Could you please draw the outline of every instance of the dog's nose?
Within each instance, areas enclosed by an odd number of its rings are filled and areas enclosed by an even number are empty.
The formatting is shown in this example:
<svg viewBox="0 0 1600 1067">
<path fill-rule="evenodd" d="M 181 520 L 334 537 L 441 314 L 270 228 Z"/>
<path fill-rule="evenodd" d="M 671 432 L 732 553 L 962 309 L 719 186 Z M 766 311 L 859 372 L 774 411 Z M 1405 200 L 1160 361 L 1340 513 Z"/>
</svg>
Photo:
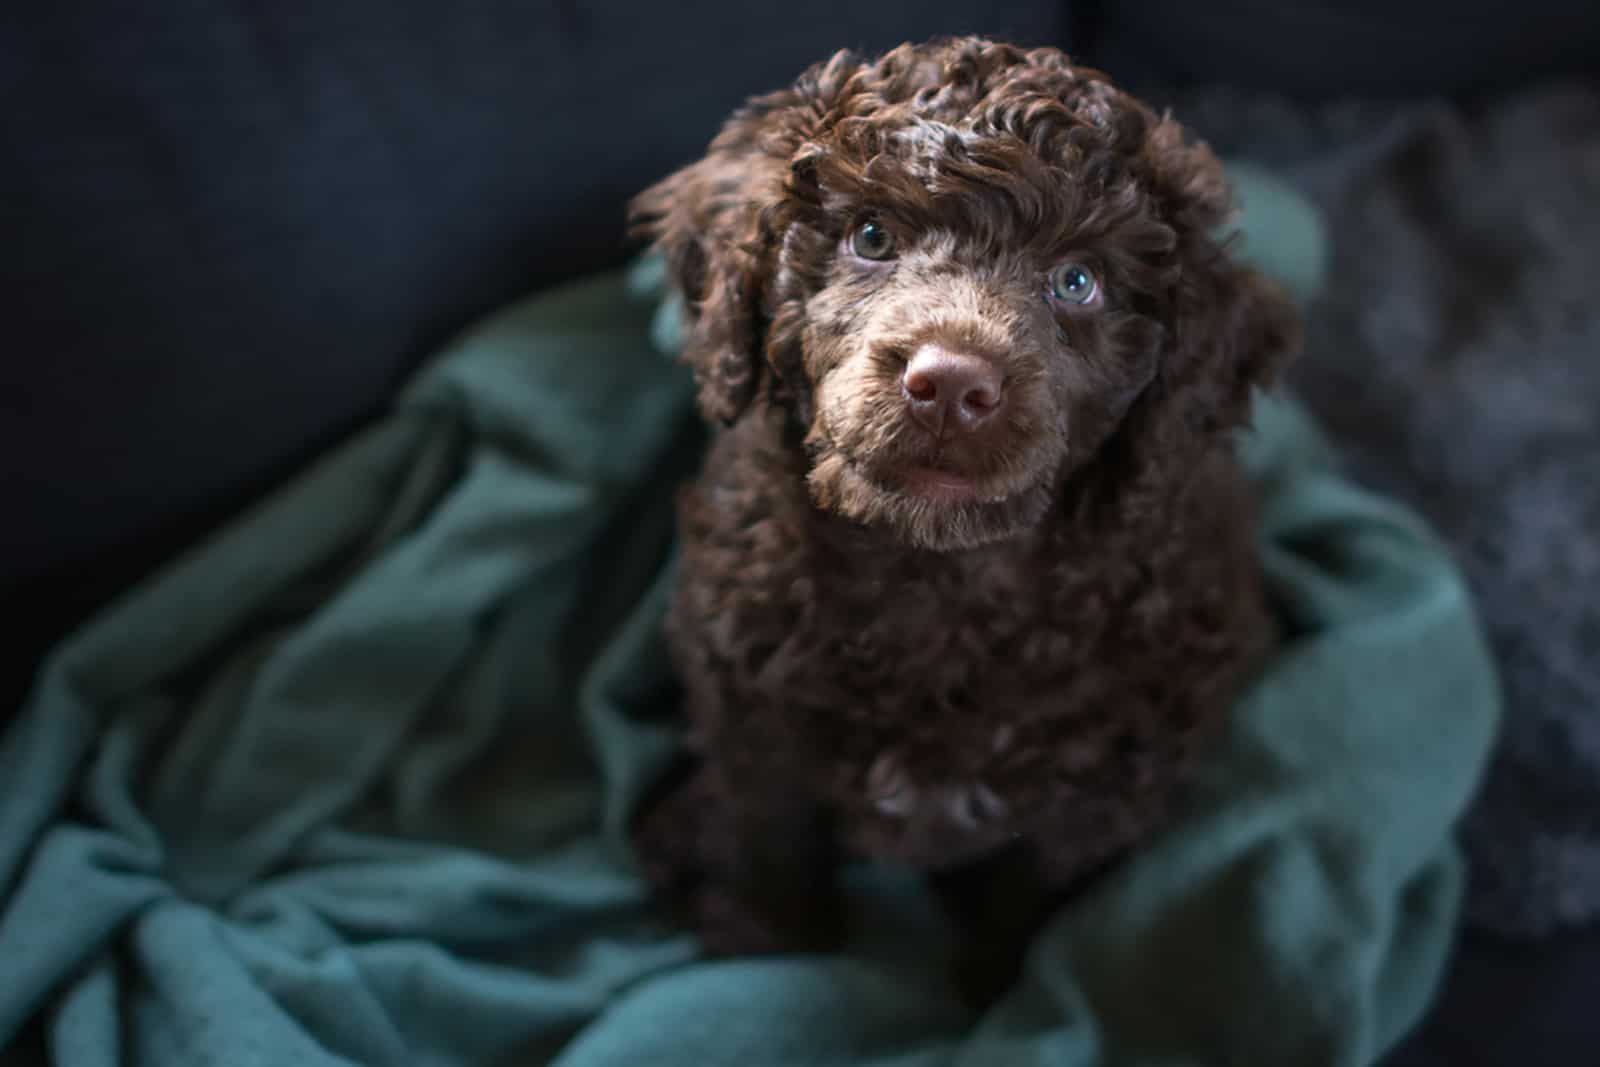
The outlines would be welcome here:
<svg viewBox="0 0 1600 1067">
<path fill-rule="evenodd" d="M 902 381 L 904 394 L 911 414 L 925 428 L 936 435 L 942 435 L 947 431 L 970 432 L 992 419 L 1003 407 L 1003 381 L 999 369 L 987 359 L 928 343 L 918 349 L 906 365 Z"/>
</svg>

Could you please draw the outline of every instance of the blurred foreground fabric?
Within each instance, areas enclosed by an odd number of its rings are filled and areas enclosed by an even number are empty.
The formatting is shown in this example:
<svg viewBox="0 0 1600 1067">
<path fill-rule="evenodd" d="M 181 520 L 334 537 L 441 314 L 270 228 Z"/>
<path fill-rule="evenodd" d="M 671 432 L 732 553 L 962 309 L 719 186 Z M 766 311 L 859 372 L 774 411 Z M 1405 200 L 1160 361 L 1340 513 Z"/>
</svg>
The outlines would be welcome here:
<svg viewBox="0 0 1600 1067">
<path fill-rule="evenodd" d="M 673 751 L 675 692 L 657 632 L 672 567 L 671 488 L 692 472 L 703 442 L 685 375 L 669 358 L 671 324 L 648 264 L 632 274 L 603 274 L 511 306 L 451 343 L 415 376 L 392 409 L 234 524 L 144 583 L 57 648 L 0 747 L 0 1041 L 64 1064 L 556 1064 L 772 1065 L 1373 1063 L 1417 1021 L 1435 994 L 1459 919 L 1464 873 L 1454 827 L 1476 790 L 1499 719 L 1499 686 L 1463 577 L 1433 534 L 1405 507 L 1354 485 L 1292 397 L 1262 398 L 1258 427 L 1239 444 L 1266 495 L 1261 539 L 1276 601 L 1294 639 L 1236 710 L 1229 738 L 1205 765 L 1185 820 L 1068 907 L 1037 940 L 1024 982 L 983 1019 L 964 1017 L 944 979 L 949 933 L 915 883 L 861 867 L 850 874 L 858 937 L 838 956 L 700 963 L 691 939 L 664 926 L 636 877 L 621 825 L 644 785 Z M 1288 215 L 1248 230 L 1256 255 L 1301 287 L 1308 236 Z"/>
</svg>

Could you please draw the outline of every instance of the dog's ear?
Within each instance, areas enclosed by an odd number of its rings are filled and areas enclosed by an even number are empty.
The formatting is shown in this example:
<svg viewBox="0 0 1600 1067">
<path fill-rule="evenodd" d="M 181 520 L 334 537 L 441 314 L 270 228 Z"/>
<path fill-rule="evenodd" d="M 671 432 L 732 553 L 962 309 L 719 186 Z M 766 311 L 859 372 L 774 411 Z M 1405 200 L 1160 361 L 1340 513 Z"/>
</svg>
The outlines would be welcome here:
<svg viewBox="0 0 1600 1067">
<path fill-rule="evenodd" d="M 765 299 L 776 251 L 766 215 L 782 195 L 782 166 L 762 140 L 768 112 L 747 109 L 731 121 L 700 160 L 675 172 L 638 195 L 630 206 L 630 233 L 648 240 L 664 259 L 670 280 L 684 303 L 683 357 L 695 375 L 701 409 L 708 419 L 731 424 L 755 397 L 764 369 Z"/>
<path fill-rule="evenodd" d="M 1197 428 L 1224 429 L 1244 423 L 1249 417 L 1254 390 L 1271 388 L 1288 362 L 1297 354 L 1301 341 L 1301 317 L 1297 306 L 1283 288 L 1261 273 L 1234 261 L 1223 248 L 1215 246 L 1186 263 L 1179 285 L 1170 364 L 1165 370 L 1171 386 L 1187 393 L 1193 402 L 1189 416 Z"/>
<path fill-rule="evenodd" d="M 790 87 L 752 98 L 725 123 L 703 157 L 640 193 L 630 205 L 630 233 L 648 240 L 665 259 L 669 276 L 685 303 L 684 357 L 696 374 L 702 411 L 712 420 L 731 424 L 750 404 L 772 371 L 765 354 L 768 310 L 787 209 L 795 199 L 815 200 L 814 134 L 863 63 L 858 55 L 847 48 L 808 69 Z"/>
<path fill-rule="evenodd" d="M 1235 422 L 1248 412 L 1252 389 L 1270 387 L 1301 346 L 1302 326 L 1300 310 L 1285 288 L 1235 258 L 1222 231 L 1235 209 L 1224 167 L 1207 145 L 1188 141 L 1180 127 L 1168 117 L 1155 123 L 1144 145 L 1144 163 L 1153 182 L 1163 215 L 1178 235 L 1179 270 L 1175 339 L 1183 367 L 1174 368 L 1181 377 L 1203 379 L 1219 402 L 1215 414 L 1223 423 Z"/>
<path fill-rule="evenodd" d="M 1255 270 L 1233 264 L 1219 279 L 1214 331 L 1233 389 L 1233 401 L 1244 405 L 1252 388 L 1270 389 L 1291 359 L 1297 355 L 1302 341 L 1302 320 L 1297 304 L 1281 285 Z"/>
</svg>

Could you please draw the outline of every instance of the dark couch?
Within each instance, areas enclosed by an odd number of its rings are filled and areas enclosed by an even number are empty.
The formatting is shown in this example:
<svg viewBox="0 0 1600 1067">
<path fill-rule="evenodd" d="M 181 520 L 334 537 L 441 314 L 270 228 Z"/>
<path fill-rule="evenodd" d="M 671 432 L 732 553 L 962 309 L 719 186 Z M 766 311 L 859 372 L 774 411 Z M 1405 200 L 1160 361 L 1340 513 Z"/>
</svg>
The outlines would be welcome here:
<svg viewBox="0 0 1600 1067">
<path fill-rule="evenodd" d="M 17 0 L 0 11 L 0 338 L 0 477 L 7 521 L 0 525 L 0 601 L 16 626 L 0 664 L 0 717 L 16 707 L 41 653 L 87 613 L 372 415 L 415 361 L 473 317 L 519 293 L 620 261 L 630 253 L 620 228 L 624 200 L 653 177 L 696 154 L 727 109 L 839 45 L 873 48 L 932 33 L 975 31 L 1064 46 L 1157 96 L 1215 82 L 1302 99 L 1447 97 L 1473 103 L 1532 80 L 1575 71 L 1600 52 L 1600 8 L 1538 0 L 1517 5 L 1350 3 L 1196 5 L 1147 0 L 1119 3 L 820 1 L 785 8 L 725 3 L 517 2 L 288 4 L 171 2 L 144 5 Z M 1567 933 L 1560 944 L 1501 943 L 1471 932 L 1435 1017 L 1396 1057 L 1397 1063 L 1565 1063 L 1570 1049 L 1600 1047 L 1600 1020 L 1583 1006 L 1600 1001 L 1600 934 Z"/>
</svg>

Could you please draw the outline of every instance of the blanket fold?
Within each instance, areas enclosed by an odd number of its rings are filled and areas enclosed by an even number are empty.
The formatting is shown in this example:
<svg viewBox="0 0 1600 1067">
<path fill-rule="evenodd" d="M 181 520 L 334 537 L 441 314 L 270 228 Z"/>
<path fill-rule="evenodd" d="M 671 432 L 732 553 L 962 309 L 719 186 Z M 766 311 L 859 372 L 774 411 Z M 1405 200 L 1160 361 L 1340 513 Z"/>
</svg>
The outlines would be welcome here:
<svg viewBox="0 0 1600 1067">
<path fill-rule="evenodd" d="M 1497 680 L 1454 563 L 1411 512 L 1346 480 L 1329 448 L 1291 397 L 1261 397 L 1256 427 L 1239 444 L 1267 500 L 1260 540 L 1291 643 L 1237 708 L 1229 738 L 1206 763 L 1184 820 L 1055 918 L 1033 947 L 1024 981 L 984 1018 L 965 1018 L 945 978 L 950 932 L 916 881 L 863 867 L 849 882 L 856 937 L 839 955 L 705 963 L 649 902 L 621 830 L 628 811 L 674 750 L 676 693 L 658 633 L 673 563 L 672 487 L 693 472 L 704 442 L 685 372 L 670 358 L 672 317 L 650 263 L 524 300 L 470 330 L 418 371 L 390 412 L 230 527 L 150 579 L 56 650 L 0 751 L 0 1048 L 37 1022 L 51 1063 L 85 1065 L 690 1065 L 1369 1064 L 1427 1007 L 1448 953 L 1465 876 L 1453 833 L 1478 781 L 1499 714 Z"/>
</svg>

